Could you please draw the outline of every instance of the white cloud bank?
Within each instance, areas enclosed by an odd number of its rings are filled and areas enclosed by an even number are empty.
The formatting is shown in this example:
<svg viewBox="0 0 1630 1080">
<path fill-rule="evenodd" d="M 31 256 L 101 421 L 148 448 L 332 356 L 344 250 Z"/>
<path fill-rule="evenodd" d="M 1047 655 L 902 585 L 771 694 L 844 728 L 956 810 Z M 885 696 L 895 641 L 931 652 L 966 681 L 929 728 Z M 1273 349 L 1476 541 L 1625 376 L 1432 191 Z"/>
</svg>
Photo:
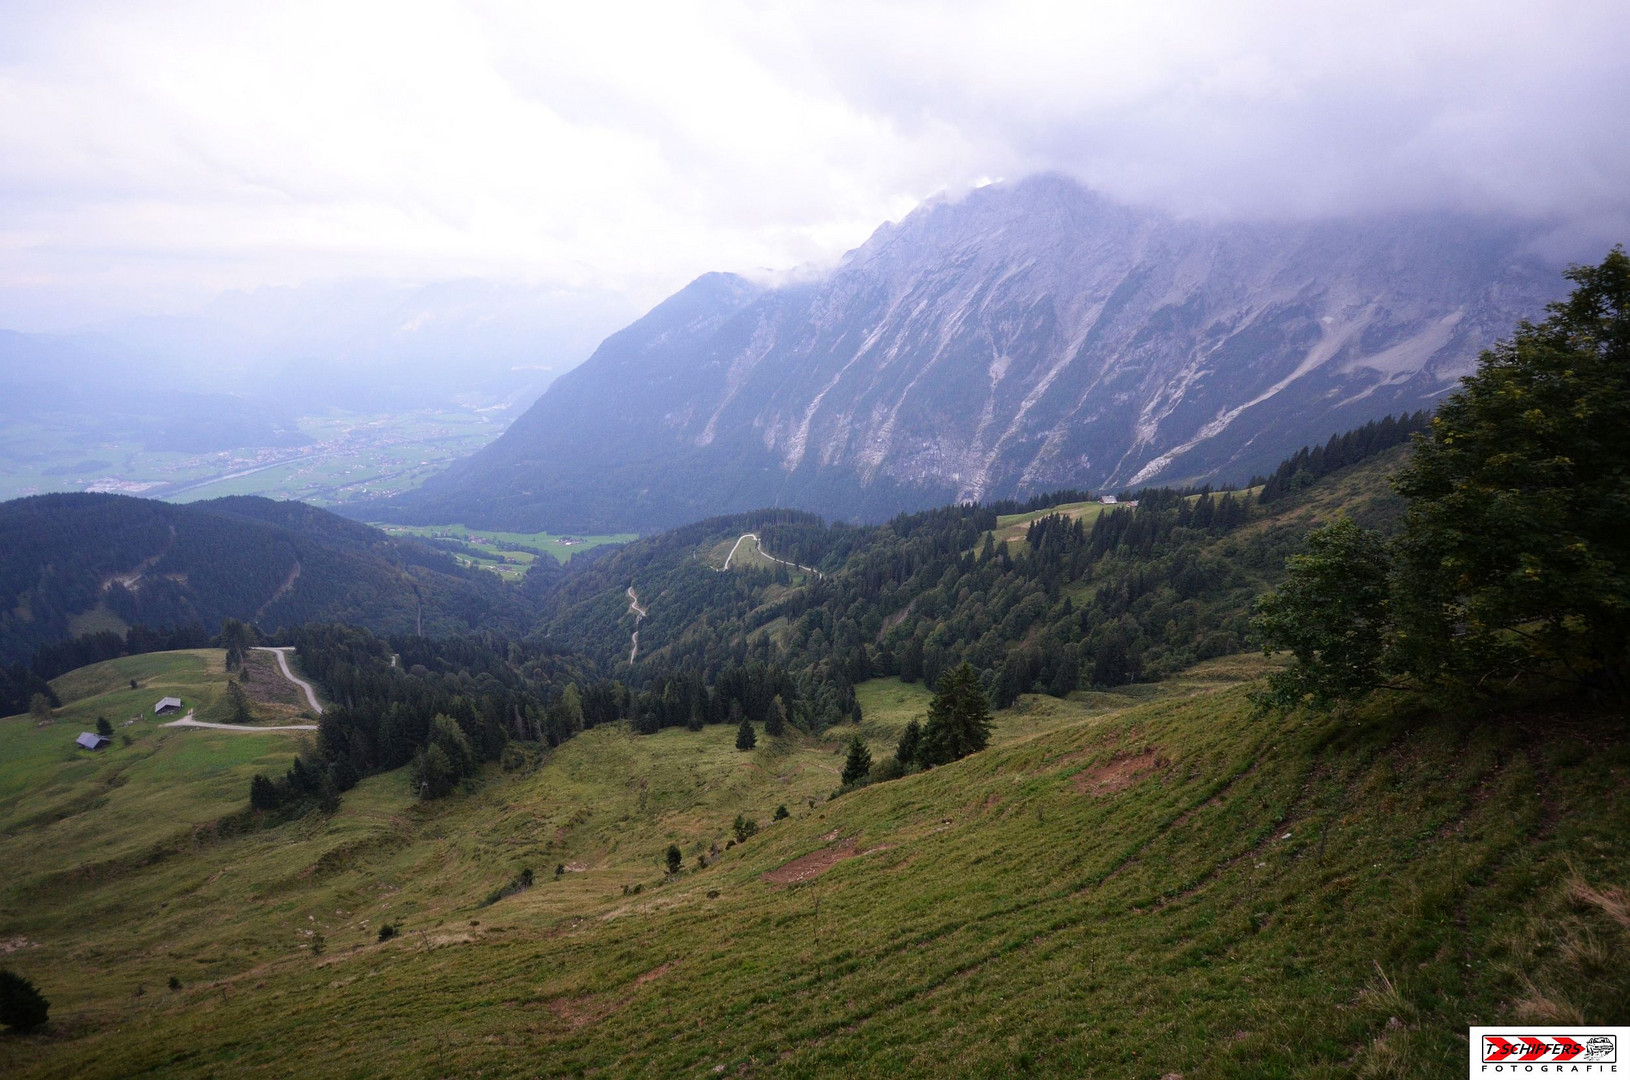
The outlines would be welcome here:
<svg viewBox="0 0 1630 1080">
<path fill-rule="evenodd" d="M 1282 216 L 1397 209 L 1454 209 L 1521 215 L 1598 245 L 1630 222 L 1629 7 L 1618 0 L 1318 3 L 850 2 L 469 3 L 0 3 L 0 326 L 64 325 L 120 310 L 173 308 L 229 288 L 349 276 L 424 281 L 469 275 L 623 293 L 649 303 L 706 269 L 782 268 L 832 258 L 936 191 L 1045 169 L 1066 172 L 1118 198 L 1207 215 Z"/>
</svg>

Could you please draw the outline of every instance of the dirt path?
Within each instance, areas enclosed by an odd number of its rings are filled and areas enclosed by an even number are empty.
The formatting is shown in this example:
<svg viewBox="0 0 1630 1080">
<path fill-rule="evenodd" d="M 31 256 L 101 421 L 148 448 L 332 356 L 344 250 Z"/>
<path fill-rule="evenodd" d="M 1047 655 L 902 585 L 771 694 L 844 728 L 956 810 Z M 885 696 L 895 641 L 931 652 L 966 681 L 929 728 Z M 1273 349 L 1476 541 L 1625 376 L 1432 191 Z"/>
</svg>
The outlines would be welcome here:
<svg viewBox="0 0 1630 1080">
<path fill-rule="evenodd" d="M 317 724 L 311 724 L 274 726 L 251 726 L 198 721 L 193 718 L 193 712 L 189 711 L 185 716 L 177 720 L 160 725 L 164 727 L 180 727 L 203 728 L 244 733 L 278 732 L 285 731 L 317 731 Z"/>
<path fill-rule="evenodd" d="M 744 540 L 751 539 L 758 547 L 759 553 L 765 558 L 773 562 L 789 566 L 814 575 L 819 578 L 824 576 L 818 570 L 774 557 L 764 550 L 761 539 L 757 534 L 747 533 L 740 536 L 729 553 L 720 572 L 728 571 L 736 552 Z"/>
<path fill-rule="evenodd" d="M 625 592 L 630 601 L 630 610 L 635 614 L 636 620 L 635 627 L 631 639 L 631 650 L 629 660 L 630 664 L 634 663 L 638 651 L 639 624 L 647 614 L 646 609 L 640 606 L 637 595 L 631 584 Z"/>
<path fill-rule="evenodd" d="M 285 678 L 303 690 L 311 708 L 319 717 L 323 712 L 323 708 L 318 701 L 313 688 L 310 684 L 294 676 L 287 661 L 287 654 L 292 647 L 284 646 L 282 647 L 253 647 L 257 651 L 267 651 L 276 654 L 281 671 Z"/>
</svg>

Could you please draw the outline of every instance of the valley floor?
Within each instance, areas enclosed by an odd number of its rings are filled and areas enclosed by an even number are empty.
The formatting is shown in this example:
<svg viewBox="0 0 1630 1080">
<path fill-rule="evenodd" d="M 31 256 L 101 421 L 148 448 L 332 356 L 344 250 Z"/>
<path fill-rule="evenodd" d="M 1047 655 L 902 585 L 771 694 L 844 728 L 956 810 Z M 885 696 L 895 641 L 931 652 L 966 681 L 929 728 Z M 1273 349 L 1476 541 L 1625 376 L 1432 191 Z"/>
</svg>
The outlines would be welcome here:
<svg viewBox="0 0 1630 1080">
<path fill-rule="evenodd" d="M 145 700 L 164 678 L 208 680 L 211 653 L 132 657 L 65 676 L 63 717 L 46 729 L 24 716 L 0 721 L 0 859 L 12 870 L 0 895 L 0 962 L 33 978 L 53 1004 L 44 1034 L 0 1038 L 0 1070 L 18 1076 L 711 1076 L 716 1075 L 1224 1077 L 1453 1076 L 1466 1060 L 1465 1026 L 1517 1018 L 1625 1023 L 1630 981 L 1623 907 L 1630 842 L 1630 766 L 1621 717 L 1539 707 L 1510 715 L 1446 719 L 1383 704 L 1342 719 L 1258 714 L 1246 699 L 1261 660 L 1233 657 L 1130 693 L 1025 699 L 999 714 L 993 747 L 959 763 L 832 798 L 852 727 L 737 752 L 728 726 L 635 737 L 619 726 L 589 730 L 522 770 L 489 773 L 467 794 L 420 804 L 402 772 L 366 778 L 335 813 L 262 828 L 242 813 L 250 774 L 284 768 L 300 737 L 134 727 L 138 737 L 88 760 L 60 746 L 66 732 L 137 676 Z M 928 698 L 922 687 L 877 679 L 860 687 L 867 737 L 879 762 Z M 670 842 L 682 848 L 685 869 L 669 880 L 660 864 Z M 731 845 L 738 813 L 759 823 L 758 835 Z M 532 887 L 487 903 L 526 868 Z"/>
</svg>

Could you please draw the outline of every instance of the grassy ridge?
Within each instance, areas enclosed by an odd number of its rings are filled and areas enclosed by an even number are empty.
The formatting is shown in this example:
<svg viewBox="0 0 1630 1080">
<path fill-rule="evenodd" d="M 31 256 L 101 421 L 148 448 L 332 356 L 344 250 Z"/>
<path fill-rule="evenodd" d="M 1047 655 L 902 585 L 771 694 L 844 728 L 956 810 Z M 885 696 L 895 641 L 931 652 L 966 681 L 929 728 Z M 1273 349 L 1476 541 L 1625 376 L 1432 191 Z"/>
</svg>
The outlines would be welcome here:
<svg viewBox="0 0 1630 1080">
<path fill-rule="evenodd" d="M 1234 657 L 1137 693 L 1030 698 L 999 714 L 994 747 L 963 762 L 829 800 L 848 732 L 736 753 L 724 727 L 636 737 L 613 727 L 583 733 L 534 769 L 489 776 L 468 796 L 418 805 L 400 773 L 366 779 L 335 814 L 236 835 L 199 835 L 152 863 L 63 878 L 95 854 L 67 835 L 51 855 L 26 839 L 41 826 L 8 825 L 0 855 L 23 870 L 3 892 L 5 934 L 31 943 L 8 957 L 56 1002 L 51 1034 L 0 1041 L 0 1062 L 21 1075 L 714 1075 L 1031 1075 L 1239 1077 L 1451 1074 L 1464 1061 L 1466 1024 L 1518 1017 L 1626 1022 L 1626 933 L 1601 891 L 1625 886 L 1630 755 L 1616 738 L 1622 719 L 1534 707 L 1512 715 L 1443 720 L 1382 706 L 1344 719 L 1257 716 L 1244 697 L 1261 663 Z M 875 754 L 926 704 L 921 688 L 879 679 L 860 688 Z M 852 855 L 806 883 L 777 884 L 762 875 L 818 851 Z M 761 833 L 697 871 L 739 812 L 760 820 Z M 538 884 L 488 907 L 481 900 L 528 866 Z M 669 842 L 685 851 L 686 871 L 665 884 L 659 860 Z M 260 737 L 220 735 L 236 745 L 190 744 L 202 756 L 237 753 Z M 398 940 L 374 942 L 383 920 L 403 927 Z M 99 809 L 104 831 L 131 825 Z"/>
</svg>

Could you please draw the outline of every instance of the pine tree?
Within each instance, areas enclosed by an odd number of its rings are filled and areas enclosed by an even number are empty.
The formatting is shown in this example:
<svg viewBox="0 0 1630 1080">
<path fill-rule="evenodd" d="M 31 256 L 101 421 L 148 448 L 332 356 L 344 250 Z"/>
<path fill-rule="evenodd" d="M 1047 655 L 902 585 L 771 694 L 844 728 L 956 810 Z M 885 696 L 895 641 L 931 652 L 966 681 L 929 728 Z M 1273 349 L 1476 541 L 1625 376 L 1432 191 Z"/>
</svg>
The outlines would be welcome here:
<svg viewBox="0 0 1630 1080">
<path fill-rule="evenodd" d="M 756 743 L 756 733 L 751 723 L 747 718 L 743 717 L 737 732 L 735 745 L 736 749 L 745 751 L 754 749 Z"/>
<path fill-rule="evenodd" d="M 779 738 L 785 734 L 787 717 L 787 711 L 782 698 L 778 693 L 773 699 L 770 707 L 765 716 L 765 726 L 766 734 L 773 738 Z"/>
<path fill-rule="evenodd" d="M 918 752 L 918 762 L 927 765 L 944 764 L 985 748 L 988 743 L 991 721 L 989 702 L 971 665 L 964 662 L 941 676 L 931 705 Z"/>
<path fill-rule="evenodd" d="M 682 854 L 677 845 L 670 845 L 666 853 L 666 865 L 668 874 L 672 875 L 678 873 L 682 864 Z"/>
<path fill-rule="evenodd" d="M 859 782 L 870 774 L 872 762 L 870 751 L 865 742 L 857 735 L 851 741 L 846 762 L 842 775 L 842 782 L 845 786 Z"/>
<path fill-rule="evenodd" d="M 98 716 L 96 724 L 97 732 L 104 737 L 110 738 L 113 734 L 113 729 L 109 721 L 104 717 Z"/>
<path fill-rule="evenodd" d="M 898 741 L 895 754 L 896 761 L 903 767 L 909 767 L 917 763 L 922 735 L 922 725 L 914 718 L 907 724 Z"/>
<path fill-rule="evenodd" d="M 48 1017 L 49 1002 L 40 993 L 31 981 L 7 969 L 0 969 L 0 1023 L 11 1029 L 21 1032 L 31 1031 L 45 1024 Z"/>
</svg>

